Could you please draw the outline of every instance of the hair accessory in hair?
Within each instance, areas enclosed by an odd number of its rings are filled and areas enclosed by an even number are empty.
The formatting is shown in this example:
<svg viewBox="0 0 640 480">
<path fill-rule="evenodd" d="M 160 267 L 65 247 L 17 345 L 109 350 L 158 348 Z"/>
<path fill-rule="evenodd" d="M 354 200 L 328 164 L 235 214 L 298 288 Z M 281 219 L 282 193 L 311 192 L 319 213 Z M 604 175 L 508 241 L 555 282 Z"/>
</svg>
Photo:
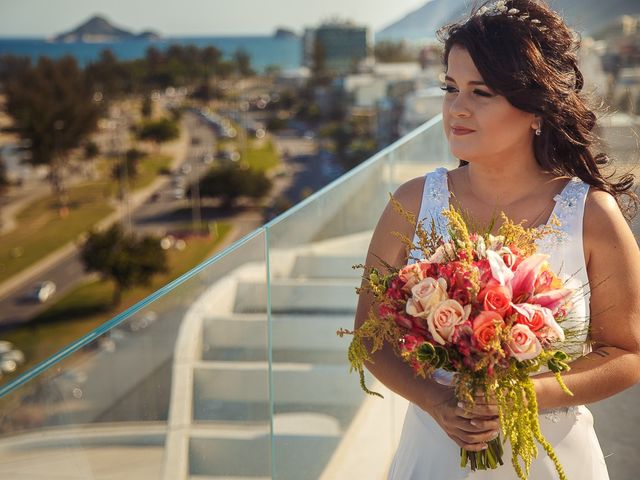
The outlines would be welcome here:
<svg viewBox="0 0 640 480">
<path fill-rule="evenodd" d="M 525 13 L 519 16 L 520 10 L 515 8 L 509 8 L 507 5 L 507 0 L 499 0 L 488 5 L 483 6 L 477 10 L 474 16 L 492 16 L 505 15 L 523 21 L 529 20 L 538 30 L 543 31 L 549 30 L 548 28 L 541 25 L 540 19 L 530 19 L 530 15 Z"/>
</svg>

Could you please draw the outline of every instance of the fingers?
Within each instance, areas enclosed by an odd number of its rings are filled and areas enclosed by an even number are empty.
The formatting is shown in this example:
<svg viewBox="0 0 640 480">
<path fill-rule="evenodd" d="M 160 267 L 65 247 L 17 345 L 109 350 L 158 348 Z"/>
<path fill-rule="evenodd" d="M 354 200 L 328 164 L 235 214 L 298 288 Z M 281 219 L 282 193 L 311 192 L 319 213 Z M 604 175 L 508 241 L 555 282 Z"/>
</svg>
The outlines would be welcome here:
<svg viewBox="0 0 640 480">
<path fill-rule="evenodd" d="M 452 433 L 459 438 L 463 442 L 467 445 L 472 445 L 484 443 L 491 441 L 498 437 L 498 431 L 496 430 L 489 431 L 477 433 L 468 432 L 459 429 Z"/>
<path fill-rule="evenodd" d="M 487 449 L 487 442 L 471 443 L 467 442 L 463 439 L 453 434 L 449 434 L 449 437 L 460 447 L 464 449 L 469 452 L 478 452 Z"/>
<path fill-rule="evenodd" d="M 456 405 L 461 412 L 455 412 L 460 416 L 464 418 L 485 417 L 498 417 L 498 408 L 496 404 L 489 404 L 477 403 L 472 407 L 469 406 L 461 402 Z"/>
<path fill-rule="evenodd" d="M 454 426 L 463 431 L 471 433 L 478 433 L 491 431 L 495 431 L 499 430 L 500 426 L 498 418 L 484 419 L 478 417 L 472 419 L 458 418 Z"/>
</svg>

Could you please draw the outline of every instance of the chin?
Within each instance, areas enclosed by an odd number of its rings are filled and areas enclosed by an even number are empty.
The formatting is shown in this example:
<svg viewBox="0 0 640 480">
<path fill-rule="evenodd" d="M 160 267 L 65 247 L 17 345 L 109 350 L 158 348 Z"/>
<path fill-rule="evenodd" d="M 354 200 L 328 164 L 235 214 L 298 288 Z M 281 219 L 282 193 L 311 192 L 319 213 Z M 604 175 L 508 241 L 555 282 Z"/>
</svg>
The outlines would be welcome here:
<svg viewBox="0 0 640 480">
<path fill-rule="evenodd" d="M 476 149 L 464 148 L 457 147 L 450 144 L 449 147 L 451 153 L 455 158 L 462 159 L 466 161 L 470 162 L 479 155 Z"/>
</svg>

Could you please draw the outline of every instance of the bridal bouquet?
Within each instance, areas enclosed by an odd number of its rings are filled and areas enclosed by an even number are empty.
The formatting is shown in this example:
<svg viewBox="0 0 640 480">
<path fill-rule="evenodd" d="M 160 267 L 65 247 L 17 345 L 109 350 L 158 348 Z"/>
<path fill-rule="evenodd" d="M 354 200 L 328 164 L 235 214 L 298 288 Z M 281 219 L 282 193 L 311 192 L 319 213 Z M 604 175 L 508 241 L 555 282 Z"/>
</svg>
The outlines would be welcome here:
<svg viewBox="0 0 640 480">
<path fill-rule="evenodd" d="M 433 222 L 429 233 L 420 222 L 416 231 L 419 241 L 417 246 L 406 238 L 402 238 L 408 249 L 419 248 L 423 254 L 421 259 L 399 270 L 387 265 L 385 273 L 364 265 L 353 266 L 365 270 L 363 287 L 357 289 L 358 295 L 365 288 L 375 296 L 376 301 L 367 320 L 356 331 L 340 330 L 338 335 L 353 334 L 348 356 L 352 367 L 359 372 L 361 386 L 368 393 L 379 395 L 365 387 L 363 363 L 372 360 L 371 354 L 387 342 L 419 376 L 426 377 L 443 370 L 452 373 L 456 397 L 471 406 L 477 393 L 497 402 L 502 433 L 512 446 L 512 463 L 520 479 L 527 479 L 532 459 L 538 455 L 535 441 L 542 446 L 554 463 L 560 478 L 565 478 L 562 467 L 551 446 L 540 431 L 537 402 L 530 374 L 544 368 L 554 373 L 564 391 L 571 396 L 559 373 L 569 370 L 569 355 L 561 348 L 569 343 L 564 341 L 572 332 L 561 327 L 573 308 L 570 299 L 573 293 L 550 268 L 547 262 L 548 255 L 536 253 L 535 241 L 545 235 L 557 233 L 550 224 L 540 229 L 528 229 L 513 223 L 502 213 L 503 222 L 498 235 L 470 233 L 461 213 L 451 207 L 442 213 L 447 220 L 450 240 L 445 242 L 437 233 Z M 488 449 L 478 452 L 461 451 L 461 467 L 470 463 L 472 470 L 494 468 L 502 464 L 502 441 L 498 438 L 488 443 Z M 407 211 L 392 197 L 393 206 L 414 225 L 416 217 Z M 559 225 L 555 218 L 551 225 Z"/>
</svg>

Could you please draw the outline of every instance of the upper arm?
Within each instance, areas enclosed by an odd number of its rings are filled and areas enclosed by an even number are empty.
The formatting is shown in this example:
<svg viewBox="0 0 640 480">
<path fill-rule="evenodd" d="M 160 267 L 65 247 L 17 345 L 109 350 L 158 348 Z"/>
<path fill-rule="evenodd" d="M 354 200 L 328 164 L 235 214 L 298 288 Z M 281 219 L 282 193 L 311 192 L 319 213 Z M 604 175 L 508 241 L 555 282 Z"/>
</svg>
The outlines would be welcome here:
<svg viewBox="0 0 640 480">
<path fill-rule="evenodd" d="M 588 261 L 587 268 L 591 292 L 590 304 L 591 322 L 590 328 L 591 337 L 596 343 L 605 346 L 615 346 L 634 353 L 640 353 L 640 251 L 633 234 L 622 214 L 613 196 L 603 191 L 591 189 L 586 199 L 584 221 L 584 233 L 588 250 Z"/>
<path fill-rule="evenodd" d="M 373 233 L 369 246 L 365 262 L 367 266 L 376 268 L 384 272 L 385 270 L 384 263 L 400 268 L 407 263 L 407 253 L 405 245 L 393 232 L 397 232 L 412 240 L 416 225 L 409 222 L 395 210 L 390 200 L 378 221 Z M 417 177 L 402 184 L 393 194 L 394 198 L 402 205 L 404 209 L 415 215 L 417 220 L 419 213 L 424 183 L 424 177 Z M 356 316 L 356 326 L 363 322 L 369 310 L 372 300 L 370 295 L 360 294 Z"/>
</svg>

